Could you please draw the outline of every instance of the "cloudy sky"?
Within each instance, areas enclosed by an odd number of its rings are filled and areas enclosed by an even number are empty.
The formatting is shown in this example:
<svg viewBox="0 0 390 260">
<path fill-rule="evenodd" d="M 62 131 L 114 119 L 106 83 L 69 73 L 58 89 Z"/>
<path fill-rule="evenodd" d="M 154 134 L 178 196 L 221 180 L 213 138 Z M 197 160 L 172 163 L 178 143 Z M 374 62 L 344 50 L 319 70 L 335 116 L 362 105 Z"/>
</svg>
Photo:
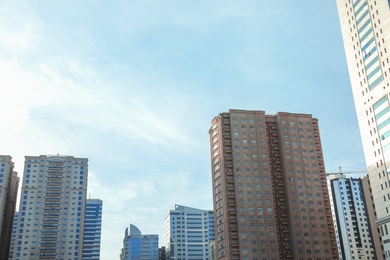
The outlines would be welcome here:
<svg viewBox="0 0 390 260">
<path fill-rule="evenodd" d="M 91 197 L 104 199 L 101 259 L 116 259 L 120 252 L 125 229 L 131 222 L 146 234 L 160 234 L 160 246 L 164 244 L 164 217 L 177 204 L 206 209 L 212 209 L 212 197 L 208 131 L 212 117 L 231 108 L 265 110 L 268 114 L 282 111 L 313 114 L 319 121 L 327 171 L 336 171 L 339 165 L 352 169 L 365 167 L 340 31 L 335 1 L 262 1 L 205 0 L 127 1 L 123 0 L 79 1 L 34 1 L 2 0 L 0 4 L 0 154 L 12 155 L 18 172 L 23 173 L 24 155 L 61 154 L 89 158 L 89 180 L 88 189 Z"/>
</svg>

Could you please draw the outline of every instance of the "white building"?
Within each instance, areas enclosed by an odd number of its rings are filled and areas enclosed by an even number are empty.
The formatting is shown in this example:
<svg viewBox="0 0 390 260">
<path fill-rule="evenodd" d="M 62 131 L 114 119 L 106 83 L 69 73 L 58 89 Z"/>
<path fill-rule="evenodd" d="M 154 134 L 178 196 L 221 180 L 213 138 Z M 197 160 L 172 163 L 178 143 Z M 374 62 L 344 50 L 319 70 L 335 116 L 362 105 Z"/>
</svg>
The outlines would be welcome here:
<svg viewBox="0 0 390 260">
<path fill-rule="evenodd" d="M 75 158 L 71 156 L 48 156 L 42 155 L 40 156 L 25 156 L 25 162 L 24 173 L 15 239 L 14 251 L 12 255 L 14 260 L 56 259 L 71 260 L 82 259 L 83 238 L 87 183 L 88 163 L 88 159 L 82 158 Z"/>
<path fill-rule="evenodd" d="M 377 259 L 375 251 L 373 247 L 372 233 L 371 233 L 363 188 L 361 179 L 357 178 L 351 178 L 337 177 L 331 179 L 329 183 L 330 189 L 330 195 L 333 212 L 334 223 L 340 260 L 364 259 L 366 260 L 373 259 Z"/>
<path fill-rule="evenodd" d="M 208 260 L 210 257 L 209 243 L 214 239 L 214 216 L 213 211 L 203 210 L 179 205 L 175 205 L 175 209 L 170 211 L 165 220 L 166 232 L 166 239 L 165 243 L 167 255 L 167 260 L 180 260 L 201 259 Z"/>
<path fill-rule="evenodd" d="M 390 12 L 388 0 L 337 0 L 338 10 L 352 88 L 363 145 L 376 213 L 376 223 L 379 228 L 384 251 L 384 257 L 390 260 L 390 150 L 390 105 L 389 101 L 390 81 Z"/>
</svg>

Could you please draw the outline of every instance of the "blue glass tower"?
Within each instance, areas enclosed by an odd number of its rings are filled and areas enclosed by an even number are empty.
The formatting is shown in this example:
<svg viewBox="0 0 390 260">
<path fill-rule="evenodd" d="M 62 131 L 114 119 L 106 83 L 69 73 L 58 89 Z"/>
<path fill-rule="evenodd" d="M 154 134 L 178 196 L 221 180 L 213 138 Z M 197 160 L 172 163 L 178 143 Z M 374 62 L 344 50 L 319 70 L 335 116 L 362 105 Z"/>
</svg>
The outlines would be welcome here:
<svg viewBox="0 0 390 260">
<path fill-rule="evenodd" d="M 159 260 L 158 239 L 158 235 L 143 235 L 139 229 L 135 225 L 130 225 L 130 228 L 126 228 L 125 233 L 125 237 L 123 241 L 123 245 L 122 252 L 120 258 L 122 260 Z"/>
<path fill-rule="evenodd" d="M 85 219 L 84 234 L 83 251 L 83 255 L 82 260 L 99 260 L 100 256 L 101 231 L 102 213 L 102 200 L 98 199 L 87 199 L 86 204 Z"/>
</svg>

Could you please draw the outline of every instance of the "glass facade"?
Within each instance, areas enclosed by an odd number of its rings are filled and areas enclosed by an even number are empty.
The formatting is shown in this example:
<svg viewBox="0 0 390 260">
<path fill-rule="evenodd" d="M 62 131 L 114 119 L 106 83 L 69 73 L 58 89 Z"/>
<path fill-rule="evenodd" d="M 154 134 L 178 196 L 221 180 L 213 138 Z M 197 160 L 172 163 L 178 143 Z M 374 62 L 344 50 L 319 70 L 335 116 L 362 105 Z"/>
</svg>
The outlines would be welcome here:
<svg viewBox="0 0 390 260">
<path fill-rule="evenodd" d="M 83 251 L 83 260 L 99 260 L 100 258 L 101 229 L 102 217 L 102 200 L 98 199 L 87 199 L 86 205 L 85 222 L 84 234 Z"/>
<path fill-rule="evenodd" d="M 377 127 L 379 134 L 385 160 L 386 161 L 390 161 L 390 109 L 387 95 L 374 104 L 373 108 L 374 110 Z"/>
<path fill-rule="evenodd" d="M 385 230 L 390 228 L 390 187 L 389 183 L 390 164 L 389 139 L 390 135 L 389 92 L 390 81 L 389 76 L 390 71 L 389 67 L 390 59 L 389 44 L 388 40 L 390 31 L 389 22 L 390 13 L 388 0 L 336 0 L 350 78 L 356 109 L 369 178 L 369 189 L 372 195 L 374 206 L 371 211 L 373 216 L 372 230 Z M 379 258 L 390 259 L 390 233 L 385 232 L 373 237 L 375 241 L 374 246 Z"/>
<path fill-rule="evenodd" d="M 125 233 L 125 237 L 123 241 L 123 245 L 122 252 L 120 256 L 120 260 L 158 260 L 159 258 L 158 239 L 158 235 L 147 235 L 141 234 L 141 232 L 135 225 L 130 225 L 130 228 L 126 228 Z"/>
<path fill-rule="evenodd" d="M 361 52 L 363 55 L 363 60 L 366 72 L 368 84 L 370 89 L 372 89 L 382 81 L 383 79 L 380 62 L 378 56 L 379 56 L 375 40 L 371 18 L 368 6 L 367 0 L 356 0 L 353 5 L 357 28 L 358 28 L 358 36 L 360 40 Z"/>
</svg>

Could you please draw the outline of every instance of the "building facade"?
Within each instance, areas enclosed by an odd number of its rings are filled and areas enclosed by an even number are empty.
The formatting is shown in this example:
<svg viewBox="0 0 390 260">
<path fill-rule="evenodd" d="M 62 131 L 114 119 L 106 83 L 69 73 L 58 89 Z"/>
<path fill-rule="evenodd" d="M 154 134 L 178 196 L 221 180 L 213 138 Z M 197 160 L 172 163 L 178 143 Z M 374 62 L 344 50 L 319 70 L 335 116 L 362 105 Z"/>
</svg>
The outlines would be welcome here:
<svg viewBox="0 0 390 260">
<path fill-rule="evenodd" d="M 39 156 L 25 156 L 24 175 L 22 186 L 20 202 L 13 255 L 14 260 L 56 259 L 71 260 L 82 259 L 82 254 L 84 231 L 84 222 L 87 186 L 88 163 L 88 159 L 56 155 L 50 156 L 43 155 Z"/>
<path fill-rule="evenodd" d="M 333 214 L 337 241 L 340 260 L 364 259 L 367 260 L 377 259 L 373 241 L 373 237 L 370 226 L 370 220 L 366 205 L 362 180 L 359 178 L 346 178 L 343 176 L 336 176 L 329 181 L 331 203 L 334 211 Z"/>
<path fill-rule="evenodd" d="M 99 199 L 86 199 L 85 222 L 84 228 L 83 251 L 83 255 L 82 260 L 100 260 L 101 231 L 102 217 L 102 211 L 103 201 Z"/>
<path fill-rule="evenodd" d="M 126 228 L 125 232 L 125 236 L 123 242 L 123 247 L 121 251 L 120 260 L 158 260 L 159 258 L 158 235 L 143 235 L 139 229 L 135 226 L 131 224 L 129 228 Z"/>
<path fill-rule="evenodd" d="M 361 181 L 364 193 L 366 209 L 369 220 L 369 226 L 371 230 L 372 235 L 371 240 L 372 238 L 373 245 L 377 259 L 379 260 L 384 259 L 384 254 L 380 234 L 376 224 L 375 206 L 374 205 L 371 186 L 370 184 L 369 175 L 367 174 L 361 178 Z"/>
<path fill-rule="evenodd" d="M 215 240 L 211 240 L 213 241 L 210 241 L 209 248 L 209 260 L 213 260 L 217 259 L 216 256 L 216 250 L 217 252 L 215 245 Z"/>
<path fill-rule="evenodd" d="M 167 259 L 172 260 L 188 260 L 195 259 L 210 260 L 210 252 L 209 248 L 210 241 L 214 240 L 214 212 L 212 211 L 198 209 L 175 204 L 175 209 L 170 211 L 165 220 L 166 232 L 166 239 L 165 243 L 167 255 Z"/>
<path fill-rule="evenodd" d="M 17 226 L 18 216 L 18 212 L 16 211 L 15 210 L 14 219 L 12 231 L 11 244 L 10 246 L 9 257 L 8 259 L 13 259 L 13 253 L 15 252 L 14 247 L 15 249 L 15 242 Z"/>
<path fill-rule="evenodd" d="M 229 110 L 216 116 L 209 131 L 210 137 L 215 227 L 216 259 L 243 259 L 258 260 L 295 259 L 299 260 L 308 259 L 338 259 L 338 254 L 327 185 L 318 124 L 318 120 L 309 115 L 303 114 L 279 113 L 275 115 L 266 115 L 264 111 Z"/>
<path fill-rule="evenodd" d="M 166 260 L 166 253 L 165 246 L 163 246 L 159 248 L 159 260 Z"/>
<path fill-rule="evenodd" d="M 380 233 L 384 251 L 384 257 L 390 260 L 390 176 L 390 108 L 389 97 L 390 81 L 389 77 L 390 69 L 390 12 L 388 0 L 337 0 L 337 5 L 349 72 L 361 135 L 375 208 L 376 225 Z"/>
<path fill-rule="evenodd" d="M 0 155 L 0 226 L 0 259 L 8 259 L 9 254 L 12 235 L 13 222 L 14 218 L 17 195 L 19 180 L 17 173 L 13 171 L 14 167 L 11 156 L 4 155 Z"/>
</svg>

